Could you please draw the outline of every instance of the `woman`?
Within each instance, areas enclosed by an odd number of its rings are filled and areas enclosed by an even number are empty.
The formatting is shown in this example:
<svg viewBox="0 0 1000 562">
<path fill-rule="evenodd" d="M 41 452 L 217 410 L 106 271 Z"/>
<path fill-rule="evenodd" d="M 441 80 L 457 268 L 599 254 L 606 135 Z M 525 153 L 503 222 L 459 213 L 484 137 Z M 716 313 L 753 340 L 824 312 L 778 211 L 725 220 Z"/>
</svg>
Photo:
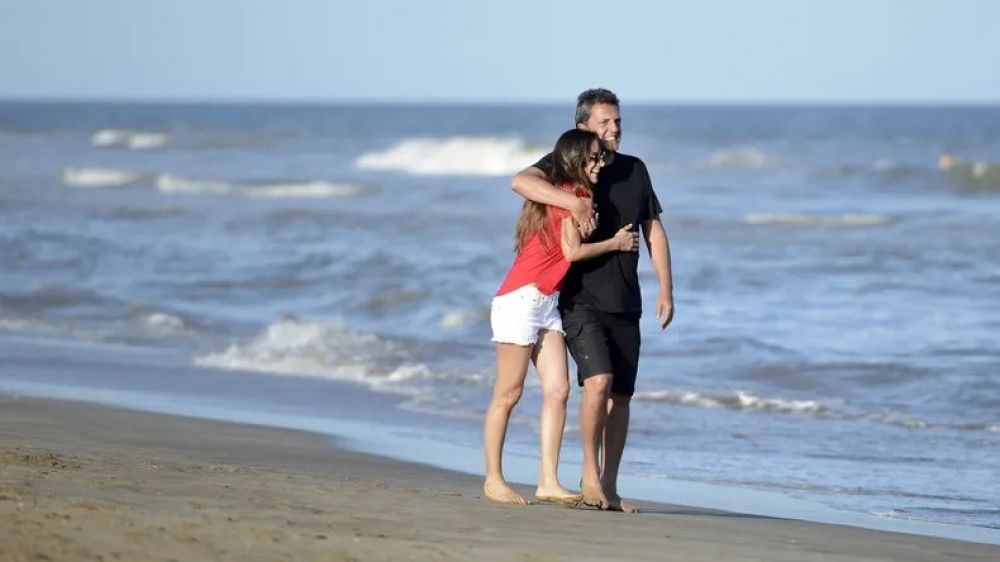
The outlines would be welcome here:
<svg viewBox="0 0 1000 562">
<path fill-rule="evenodd" d="M 529 362 L 534 362 L 541 381 L 543 404 L 540 421 L 541 471 L 535 499 L 576 506 L 583 498 L 559 485 L 557 471 L 569 392 L 567 356 L 561 319 L 557 306 L 559 288 L 572 262 L 591 258 L 613 251 L 637 251 L 638 239 L 629 226 L 623 227 L 610 239 L 596 243 L 582 243 L 578 228 L 568 211 L 525 200 L 516 228 L 515 241 L 516 259 L 492 303 L 491 324 L 497 351 L 497 376 L 493 397 L 485 418 L 484 437 L 487 470 L 484 491 L 487 498 L 497 502 L 523 505 L 530 503 L 507 484 L 502 474 L 502 450 L 511 412 L 521 396 Z M 597 136 L 589 131 L 574 129 L 563 134 L 556 143 L 552 156 L 551 183 L 580 197 L 592 198 L 592 188 L 603 165 L 603 152 Z"/>
</svg>

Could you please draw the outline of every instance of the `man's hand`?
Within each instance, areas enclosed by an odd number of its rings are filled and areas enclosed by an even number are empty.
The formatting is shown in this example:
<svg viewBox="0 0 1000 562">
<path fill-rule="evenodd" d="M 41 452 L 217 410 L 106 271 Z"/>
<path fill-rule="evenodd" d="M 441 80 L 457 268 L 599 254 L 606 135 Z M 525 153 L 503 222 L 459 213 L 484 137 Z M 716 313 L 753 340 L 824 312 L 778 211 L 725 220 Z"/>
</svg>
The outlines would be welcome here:
<svg viewBox="0 0 1000 562">
<path fill-rule="evenodd" d="M 627 224 L 620 229 L 613 238 L 617 250 L 623 252 L 638 251 L 639 242 L 638 237 L 638 232 L 632 231 L 632 224 Z"/>
<path fill-rule="evenodd" d="M 674 315 L 673 299 L 671 295 L 666 294 L 665 292 L 661 291 L 658 296 L 656 307 L 656 317 L 661 323 L 661 330 L 665 330 L 672 320 Z"/>
<path fill-rule="evenodd" d="M 597 216 L 593 208 L 593 202 L 591 198 L 578 198 L 575 207 L 572 211 L 572 215 L 578 227 L 582 239 L 587 239 L 596 228 L 597 220 Z"/>
</svg>

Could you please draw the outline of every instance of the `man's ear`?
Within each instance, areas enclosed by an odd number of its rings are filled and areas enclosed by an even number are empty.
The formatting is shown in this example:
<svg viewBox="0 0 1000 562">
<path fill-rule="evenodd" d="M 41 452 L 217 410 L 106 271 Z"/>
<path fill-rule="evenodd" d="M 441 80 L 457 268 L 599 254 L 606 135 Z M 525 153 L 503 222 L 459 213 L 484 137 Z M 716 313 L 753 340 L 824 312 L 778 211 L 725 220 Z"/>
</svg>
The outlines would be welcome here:
<svg viewBox="0 0 1000 562">
<path fill-rule="evenodd" d="M 585 125 L 584 123 L 577 123 L 576 128 L 580 130 L 584 130 L 584 131 L 588 130 Z"/>
</svg>

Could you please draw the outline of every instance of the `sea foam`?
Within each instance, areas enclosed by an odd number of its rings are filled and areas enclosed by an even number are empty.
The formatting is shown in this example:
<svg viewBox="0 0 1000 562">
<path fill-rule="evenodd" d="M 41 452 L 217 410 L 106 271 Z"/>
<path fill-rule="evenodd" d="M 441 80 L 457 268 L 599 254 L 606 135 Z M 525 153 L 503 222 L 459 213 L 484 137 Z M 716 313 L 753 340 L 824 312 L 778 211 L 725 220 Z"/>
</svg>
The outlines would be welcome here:
<svg viewBox="0 0 1000 562">
<path fill-rule="evenodd" d="M 87 188 L 114 187 L 130 184 L 141 178 L 141 174 L 131 171 L 108 168 L 88 167 L 81 168 L 67 168 L 63 173 L 62 180 L 64 184 L 73 187 Z"/>
<path fill-rule="evenodd" d="M 703 393 L 691 391 L 653 391 L 637 392 L 633 398 L 640 401 L 663 402 L 685 406 L 703 408 L 725 408 L 737 410 L 756 410 L 787 413 L 796 413 L 811 414 L 828 411 L 828 407 L 815 400 L 792 400 L 777 398 L 763 398 L 741 390 L 731 392 Z"/>
<path fill-rule="evenodd" d="M 867 227 L 888 225 L 895 222 L 896 218 L 890 215 L 876 214 L 778 214 L 761 213 L 757 214 L 749 214 L 744 217 L 744 223 L 750 225 L 772 225 L 802 227 Z"/>
<path fill-rule="evenodd" d="M 318 180 L 299 182 L 241 183 L 184 177 L 170 174 L 162 174 L 157 176 L 154 183 L 159 191 L 166 193 L 210 194 L 221 195 L 235 195 L 253 198 L 271 199 L 284 198 L 329 198 L 359 195 L 363 190 L 359 185 L 344 183 L 335 183 Z"/>
<path fill-rule="evenodd" d="M 545 151 L 528 147 L 522 140 L 487 137 L 454 137 L 443 139 L 419 138 L 405 140 L 388 150 L 363 154 L 354 162 L 358 168 L 370 170 L 397 171 L 413 175 L 503 176 L 513 174 L 531 165 L 544 155 Z"/>
<path fill-rule="evenodd" d="M 187 331 L 187 326 L 183 319 L 175 315 L 160 311 L 143 311 L 138 313 L 136 317 L 146 328 L 157 333 L 170 334 L 181 333 Z"/>
<path fill-rule="evenodd" d="M 343 183 L 333 183 L 322 181 L 312 181 L 308 182 L 300 182 L 265 184 L 240 186 L 242 194 L 252 198 L 321 198 L 344 197 L 358 195 L 362 190 L 358 185 Z"/>
<path fill-rule="evenodd" d="M 490 311 L 489 307 L 478 307 L 480 308 L 457 309 L 446 311 L 439 320 L 438 325 L 442 330 L 456 330 L 462 328 L 475 322 L 488 322 Z"/>
<path fill-rule="evenodd" d="M 706 162 L 709 167 L 721 169 L 759 169 L 775 167 L 783 163 L 781 159 L 760 149 L 753 147 L 720 150 L 711 154 Z"/>
<path fill-rule="evenodd" d="M 412 391 L 400 382 L 431 377 L 430 369 L 424 364 L 410 360 L 407 353 L 396 343 L 373 335 L 349 330 L 340 322 L 325 323 L 302 321 L 292 318 L 284 318 L 269 325 L 254 339 L 243 344 L 235 343 L 222 352 L 208 354 L 195 359 L 196 365 L 231 370 L 242 370 L 271 373 L 281 375 L 350 381 L 365 384 L 375 389 L 408 394 Z"/>
<path fill-rule="evenodd" d="M 1000 432 L 1000 424 L 989 422 L 921 419 L 898 411 L 886 410 L 873 411 L 850 407 L 837 401 L 801 400 L 762 397 L 742 390 L 701 392 L 682 390 L 657 390 L 637 392 L 634 396 L 634 400 L 663 403 L 694 408 L 723 409 L 805 415 L 826 419 L 869 422 L 900 427 L 911 430 L 920 430 L 936 428 L 964 431 Z"/>
</svg>

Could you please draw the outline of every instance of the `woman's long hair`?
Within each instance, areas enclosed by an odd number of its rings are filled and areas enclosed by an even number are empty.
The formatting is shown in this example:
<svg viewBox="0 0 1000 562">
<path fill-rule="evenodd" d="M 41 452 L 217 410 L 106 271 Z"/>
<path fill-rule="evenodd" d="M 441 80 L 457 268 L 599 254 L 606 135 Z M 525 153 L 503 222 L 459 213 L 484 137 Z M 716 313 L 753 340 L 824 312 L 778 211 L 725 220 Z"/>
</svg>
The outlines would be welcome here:
<svg viewBox="0 0 1000 562">
<path fill-rule="evenodd" d="M 552 169 L 547 179 L 557 187 L 567 183 L 585 189 L 592 198 L 592 186 L 589 178 L 585 171 L 591 146 L 595 141 L 600 151 L 601 145 L 595 133 L 579 129 L 571 129 L 562 134 L 557 141 L 551 156 Z M 547 218 L 546 205 L 525 199 L 515 230 L 515 251 L 520 253 L 533 235 L 539 234 L 542 245 L 547 249 L 555 242 L 550 237 L 546 228 Z"/>
</svg>

